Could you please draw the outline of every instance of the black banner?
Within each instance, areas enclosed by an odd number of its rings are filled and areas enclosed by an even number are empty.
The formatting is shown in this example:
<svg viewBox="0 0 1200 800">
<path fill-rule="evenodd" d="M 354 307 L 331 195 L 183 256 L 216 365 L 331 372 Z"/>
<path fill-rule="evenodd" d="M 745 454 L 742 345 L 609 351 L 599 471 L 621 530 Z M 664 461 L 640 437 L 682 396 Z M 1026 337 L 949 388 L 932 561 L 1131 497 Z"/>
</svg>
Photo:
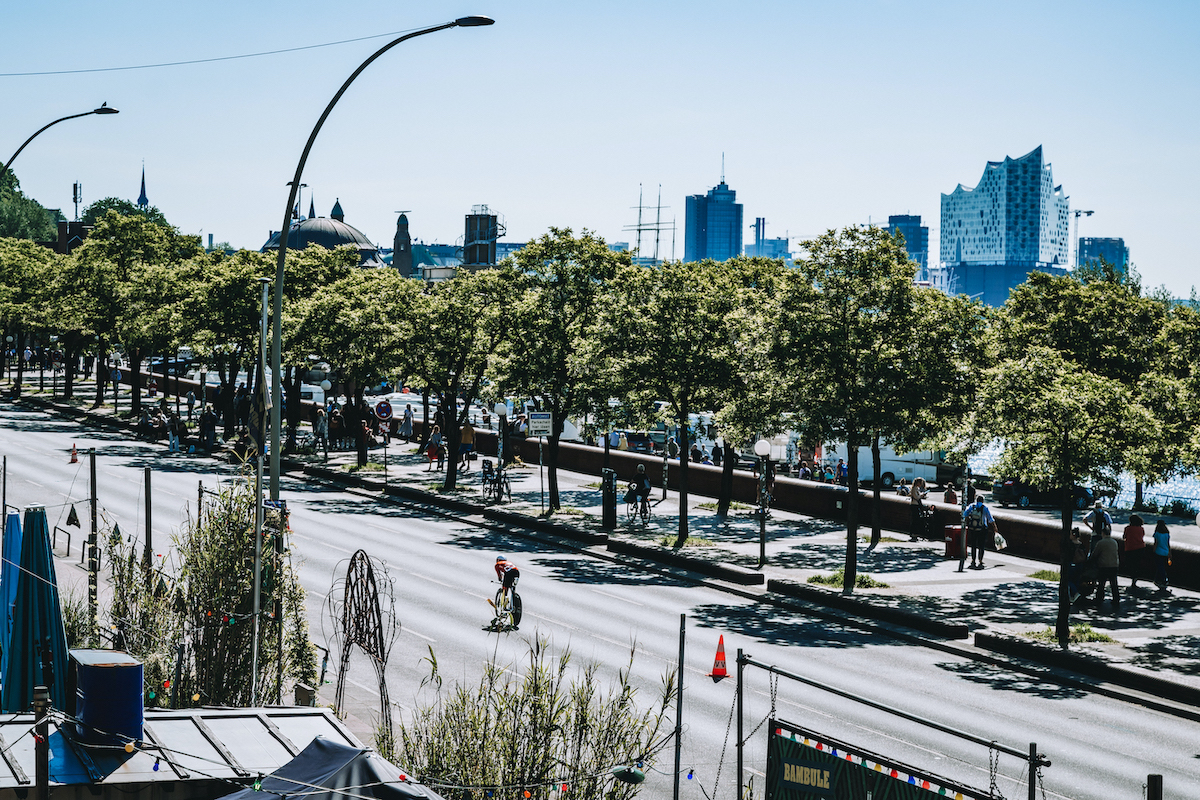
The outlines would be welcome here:
<svg viewBox="0 0 1200 800">
<path fill-rule="evenodd" d="M 990 796 L 987 792 L 958 785 L 838 742 L 819 738 L 813 732 L 772 719 L 768 745 L 766 800 L 887 800 L 934 800 L 947 797 L 957 800 L 979 800 Z"/>
</svg>

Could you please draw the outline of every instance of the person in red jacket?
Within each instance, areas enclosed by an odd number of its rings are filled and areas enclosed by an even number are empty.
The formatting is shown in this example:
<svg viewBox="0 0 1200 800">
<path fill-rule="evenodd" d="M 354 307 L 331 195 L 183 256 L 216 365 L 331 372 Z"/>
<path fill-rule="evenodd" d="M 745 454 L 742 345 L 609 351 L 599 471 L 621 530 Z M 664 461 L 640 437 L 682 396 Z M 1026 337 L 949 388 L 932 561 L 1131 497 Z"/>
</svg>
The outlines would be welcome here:
<svg viewBox="0 0 1200 800">
<path fill-rule="evenodd" d="M 519 569 L 502 555 L 496 556 L 495 569 L 497 577 L 501 584 L 504 595 L 505 597 L 510 589 L 514 591 L 520 576 Z"/>
</svg>

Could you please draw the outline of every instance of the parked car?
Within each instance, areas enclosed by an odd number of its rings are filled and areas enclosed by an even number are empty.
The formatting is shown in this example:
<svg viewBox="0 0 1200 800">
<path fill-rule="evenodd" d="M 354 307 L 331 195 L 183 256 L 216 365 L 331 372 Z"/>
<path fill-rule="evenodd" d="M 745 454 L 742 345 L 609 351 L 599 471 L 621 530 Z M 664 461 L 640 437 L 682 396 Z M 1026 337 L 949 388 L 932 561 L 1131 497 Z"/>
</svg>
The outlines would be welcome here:
<svg viewBox="0 0 1200 800">
<path fill-rule="evenodd" d="M 1062 487 L 1046 487 L 1026 483 L 1017 479 L 1009 478 L 995 482 L 992 491 L 992 501 L 1006 507 L 1013 505 L 1023 508 L 1038 506 L 1059 508 L 1062 504 Z M 1075 509 L 1086 509 L 1094 503 L 1094 496 L 1092 490 L 1075 484 L 1072 488 L 1072 504 Z"/>
</svg>

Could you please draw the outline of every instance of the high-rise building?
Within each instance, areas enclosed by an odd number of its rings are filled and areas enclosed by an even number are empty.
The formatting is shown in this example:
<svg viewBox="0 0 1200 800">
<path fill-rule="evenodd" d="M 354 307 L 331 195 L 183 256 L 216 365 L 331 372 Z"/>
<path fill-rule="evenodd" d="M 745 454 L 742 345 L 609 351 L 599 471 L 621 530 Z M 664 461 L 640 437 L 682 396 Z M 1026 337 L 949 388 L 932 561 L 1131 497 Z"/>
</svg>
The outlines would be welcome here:
<svg viewBox="0 0 1200 800">
<path fill-rule="evenodd" d="M 745 245 L 745 255 L 750 256 L 757 256 L 775 259 L 781 259 L 790 265 L 791 261 L 787 238 L 766 238 L 766 218 L 756 217 L 754 227 L 755 232 L 754 243 Z"/>
<path fill-rule="evenodd" d="M 720 261 L 728 260 L 742 253 L 743 206 L 736 202 L 736 192 L 728 187 L 722 175 L 722 181 L 705 195 L 693 195 L 686 198 L 684 261 L 696 261 L 708 258 Z"/>
<path fill-rule="evenodd" d="M 959 184 L 951 194 L 941 194 L 940 256 L 943 265 L 949 272 L 949 289 L 955 293 L 981 297 L 984 303 L 994 306 L 1003 305 L 1011 289 L 1024 282 L 1032 270 L 1064 275 L 1069 257 L 1069 202 L 1061 186 L 1054 186 L 1050 164 L 1043 161 L 1042 147 L 1038 147 L 1018 159 L 1007 157 L 1001 162 L 988 162 L 979 184 L 972 189 Z"/>
<path fill-rule="evenodd" d="M 1129 260 L 1129 248 L 1125 246 L 1123 238 L 1081 237 L 1078 243 L 1078 266 L 1091 265 L 1099 265 L 1100 258 L 1114 266 L 1119 274 L 1123 275 L 1127 272 Z"/>
<path fill-rule="evenodd" d="M 928 227 L 921 225 L 921 215 L 890 215 L 888 219 L 887 232 L 893 236 L 898 233 L 903 236 L 906 250 L 910 259 L 920 266 L 919 280 L 928 280 L 928 245 L 929 231 Z"/>
</svg>

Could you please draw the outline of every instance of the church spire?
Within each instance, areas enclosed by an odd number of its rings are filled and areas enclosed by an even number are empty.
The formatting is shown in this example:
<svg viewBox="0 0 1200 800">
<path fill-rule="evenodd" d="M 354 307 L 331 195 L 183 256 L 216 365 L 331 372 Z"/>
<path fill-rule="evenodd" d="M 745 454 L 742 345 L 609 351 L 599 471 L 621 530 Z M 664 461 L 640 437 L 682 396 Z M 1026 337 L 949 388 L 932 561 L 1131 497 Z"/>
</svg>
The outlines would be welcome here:
<svg viewBox="0 0 1200 800">
<path fill-rule="evenodd" d="M 309 218 L 312 219 L 316 217 L 315 210 L 315 204 L 310 194 L 310 203 Z"/>
<path fill-rule="evenodd" d="M 143 164 L 140 194 L 136 205 L 143 210 L 147 209 L 149 204 L 146 192 L 145 177 L 144 165 Z"/>
</svg>

